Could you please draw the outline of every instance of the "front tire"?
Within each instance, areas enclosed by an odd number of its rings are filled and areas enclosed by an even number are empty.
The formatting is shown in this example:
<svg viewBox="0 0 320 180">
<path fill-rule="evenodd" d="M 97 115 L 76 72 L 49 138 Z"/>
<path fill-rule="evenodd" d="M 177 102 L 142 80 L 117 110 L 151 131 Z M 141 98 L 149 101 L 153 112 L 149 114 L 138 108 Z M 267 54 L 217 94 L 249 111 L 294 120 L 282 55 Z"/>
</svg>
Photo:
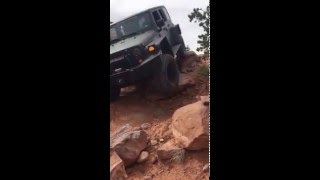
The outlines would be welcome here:
<svg viewBox="0 0 320 180">
<path fill-rule="evenodd" d="M 178 87 L 180 77 L 180 73 L 176 62 L 172 56 L 167 54 L 163 54 L 160 58 L 161 58 L 161 63 L 162 65 L 159 72 L 155 75 L 153 82 L 154 87 L 160 92 L 167 95 L 170 95 L 176 91 Z"/>
</svg>

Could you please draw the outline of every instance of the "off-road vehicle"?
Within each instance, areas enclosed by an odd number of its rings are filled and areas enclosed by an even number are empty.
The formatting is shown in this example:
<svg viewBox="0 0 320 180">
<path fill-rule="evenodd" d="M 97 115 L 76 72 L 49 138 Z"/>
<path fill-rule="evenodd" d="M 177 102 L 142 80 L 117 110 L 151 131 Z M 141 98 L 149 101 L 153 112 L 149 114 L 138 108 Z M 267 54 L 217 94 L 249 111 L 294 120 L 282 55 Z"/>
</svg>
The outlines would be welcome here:
<svg viewBox="0 0 320 180">
<path fill-rule="evenodd" d="M 185 46 L 184 41 L 181 35 L 181 31 L 179 25 L 174 25 L 172 22 L 167 10 L 164 6 L 158 6 L 141 12 L 114 23 L 110 25 L 110 99 L 113 100 L 117 98 L 120 93 L 120 89 L 132 85 L 148 82 L 158 91 L 165 94 L 169 94 L 175 91 L 179 82 L 179 65 L 185 53 Z"/>
</svg>

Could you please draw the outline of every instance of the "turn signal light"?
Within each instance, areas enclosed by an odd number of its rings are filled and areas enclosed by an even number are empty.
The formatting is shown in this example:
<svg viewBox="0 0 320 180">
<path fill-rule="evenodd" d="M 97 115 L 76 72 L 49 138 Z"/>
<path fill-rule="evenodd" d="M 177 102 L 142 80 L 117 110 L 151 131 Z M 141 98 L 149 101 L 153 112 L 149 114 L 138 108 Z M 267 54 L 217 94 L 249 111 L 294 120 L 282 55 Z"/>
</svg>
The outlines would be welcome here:
<svg viewBox="0 0 320 180">
<path fill-rule="evenodd" d="M 153 46 L 149 46 L 148 49 L 149 52 L 153 52 L 155 49 L 155 47 Z"/>
</svg>

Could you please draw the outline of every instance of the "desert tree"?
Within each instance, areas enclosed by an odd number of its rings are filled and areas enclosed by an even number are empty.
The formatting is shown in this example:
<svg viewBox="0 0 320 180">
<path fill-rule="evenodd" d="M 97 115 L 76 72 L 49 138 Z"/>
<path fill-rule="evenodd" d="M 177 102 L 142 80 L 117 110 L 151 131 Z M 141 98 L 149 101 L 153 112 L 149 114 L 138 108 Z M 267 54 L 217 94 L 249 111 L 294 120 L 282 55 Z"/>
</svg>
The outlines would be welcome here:
<svg viewBox="0 0 320 180">
<path fill-rule="evenodd" d="M 210 46 L 209 48 L 210 32 L 210 27 L 209 29 L 210 23 L 210 6 L 209 4 L 205 10 L 204 10 L 201 8 L 194 8 L 192 14 L 191 12 L 188 16 L 190 22 L 194 22 L 199 24 L 199 26 L 203 28 L 204 32 L 204 34 L 198 35 L 199 40 L 196 42 L 201 46 L 196 49 L 198 51 L 204 51 L 205 55 L 206 54 L 209 52 Z"/>
</svg>

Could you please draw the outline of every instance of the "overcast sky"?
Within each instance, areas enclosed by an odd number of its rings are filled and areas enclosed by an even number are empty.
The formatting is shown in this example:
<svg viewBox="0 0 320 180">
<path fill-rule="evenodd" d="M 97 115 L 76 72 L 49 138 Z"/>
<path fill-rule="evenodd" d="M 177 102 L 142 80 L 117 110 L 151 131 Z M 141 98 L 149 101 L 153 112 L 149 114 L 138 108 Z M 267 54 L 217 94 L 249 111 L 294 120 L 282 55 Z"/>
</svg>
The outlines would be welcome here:
<svg viewBox="0 0 320 180">
<path fill-rule="evenodd" d="M 164 5 L 167 9 L 174 24 L 179 24 L 181 29 L 185 44 L 189 46 L 191 50 L 195 51 L 198 46 L 197 42 L 198 38 L 197 36 L 203 33 L 203 29 L 199 27 L 197 23 L 189 22 L 188 14 L 190 14 L 193 10 L 193 8 L 200 8 L 205 9 L 209 3 L 209 0 L 110 0 L 110 15 L 111 19 L 110 20 L 114 22 L 138 12 L 155 6 Z"/>
</svg>

